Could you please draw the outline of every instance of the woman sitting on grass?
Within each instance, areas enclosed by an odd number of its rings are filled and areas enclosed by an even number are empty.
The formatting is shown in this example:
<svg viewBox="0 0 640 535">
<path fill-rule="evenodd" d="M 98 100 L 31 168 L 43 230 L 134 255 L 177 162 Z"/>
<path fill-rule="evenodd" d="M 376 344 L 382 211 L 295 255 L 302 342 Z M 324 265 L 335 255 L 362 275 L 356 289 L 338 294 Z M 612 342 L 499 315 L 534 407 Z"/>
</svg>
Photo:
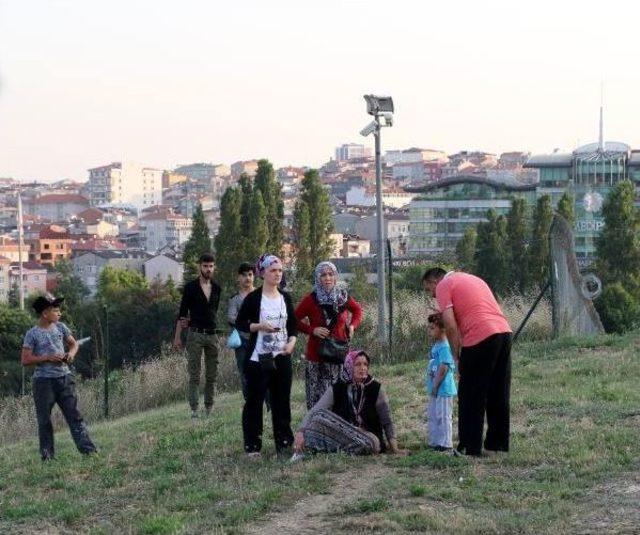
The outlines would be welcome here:
<svg viewBox="0 0 640 535">
<path fill-rule="evenodd" d="M 339 379 L 323 395 L 313 408 L 306 415 L 294 439 L 295 460 L 306 451 L 317 452 L 343 452 L 355 455 L 377 454 L 388 450 L 383 435 L 388 439 L 388 448 L 392 453 L 407 454 L 406 450 L 400 449 L 396 440 L 387 397 L 381 384 L 369 375 L 370 356 L 362 350 L 355 350 L 348 353 Z"/>
</svg>

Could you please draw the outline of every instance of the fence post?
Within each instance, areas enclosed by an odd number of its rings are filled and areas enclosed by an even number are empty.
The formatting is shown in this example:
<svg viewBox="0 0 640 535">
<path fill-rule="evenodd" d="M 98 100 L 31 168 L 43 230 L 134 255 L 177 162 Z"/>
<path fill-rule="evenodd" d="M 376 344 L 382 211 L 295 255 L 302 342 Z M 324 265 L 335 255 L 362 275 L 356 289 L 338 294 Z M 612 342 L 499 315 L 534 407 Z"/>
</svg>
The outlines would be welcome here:
<svg viewBox="0 0 640 535">
<path fill-rule="evenodd" d="M 389 321 L 388 343 L 389 347 L 389 356 L 391 359 L 393 352 L 393 327 L 394 323 L 393 312 L 393 261 L 391 247 L 391 242 L 388 237 L 386 241 L 388 257 L 388 286 L 389 290 L 388 293 Z"/>
<path fill-rule="evenodd" d="M 109 354 L 110 350 L 109 333 L 109 314 L 108 307 L 105 303 L 103 307 L 105 315 L 105 330 L 103 346 L 103 354 L 104 364 L 103 368 L 104 378 L 104 407 L 103 405 L 105 419 L 109 417 Z"/>
</svg>

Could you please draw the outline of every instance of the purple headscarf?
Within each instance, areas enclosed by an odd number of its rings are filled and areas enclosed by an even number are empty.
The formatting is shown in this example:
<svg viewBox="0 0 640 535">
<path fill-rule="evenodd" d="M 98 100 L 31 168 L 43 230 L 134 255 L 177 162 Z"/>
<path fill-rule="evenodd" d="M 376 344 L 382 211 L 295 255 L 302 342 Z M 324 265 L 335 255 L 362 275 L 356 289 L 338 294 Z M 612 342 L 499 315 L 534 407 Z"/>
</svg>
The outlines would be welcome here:
<svg viewBox="0 0 640 535">
<path fill-rule="evenodd" d="M 283 264 L 282 263 L 281 259 L 275 255 L 269 253 L 265 253 L 259 258 L 256 264 L 255 269 L 256 274 L 261 278 L 264 278 L 264 274 L 267 269 L 271 266 L 277 263 Z"/>
<path fill-rule="evenodd" d="M 340 377 L 344 382 L 348 383 L 352 383 L 354 382 L 353 378 L 354 366 L 356 359 L 360 356 L 365 356 L 369 364 L 371 360 L 370 357 L 364 350 L 360 349 L 350 350 L 346 356 L 344 361 L 343 366 Z M 364 386 L 370 383 L 373 379 L 369 374 L 362 384 Z"/>
</svg>

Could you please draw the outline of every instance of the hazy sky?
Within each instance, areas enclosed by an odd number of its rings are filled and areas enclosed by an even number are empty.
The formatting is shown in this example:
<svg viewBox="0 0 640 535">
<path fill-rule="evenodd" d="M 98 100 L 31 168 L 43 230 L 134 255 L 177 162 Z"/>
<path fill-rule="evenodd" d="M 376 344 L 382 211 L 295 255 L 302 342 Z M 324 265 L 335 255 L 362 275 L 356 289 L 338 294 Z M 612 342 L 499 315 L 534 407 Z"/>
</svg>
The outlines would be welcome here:
<svg viewBox="0 0 640 535">
<path fill-rule="evenodd" d="M 332 156 L 335 145 L 363 141 L 357 132 L 369 122 L 362 95 L 369 92 L 391 93 L 396 104 L 396 124 L 383 132 L 383 149 L 418 146 L 455 151 L 463 149 L 549 151 L 556 147 L 571 149 L 578 143 L 596 141 L 601 79 L 605 84 L 605 137 L 640 147 L 640 44 L 637 27 L 640 11 L 635 2 L 503 1 L 468 2 L 380 1 L 320 1 L 239 0 L 235 2 L 176 0 L 0 0 L 0 177 L 86 180 L 86 169 L 125 158 L 161 168 L 198 161 L 225 162 L 264 156 L 278 165 L 319 165 Z"/>
</svg>

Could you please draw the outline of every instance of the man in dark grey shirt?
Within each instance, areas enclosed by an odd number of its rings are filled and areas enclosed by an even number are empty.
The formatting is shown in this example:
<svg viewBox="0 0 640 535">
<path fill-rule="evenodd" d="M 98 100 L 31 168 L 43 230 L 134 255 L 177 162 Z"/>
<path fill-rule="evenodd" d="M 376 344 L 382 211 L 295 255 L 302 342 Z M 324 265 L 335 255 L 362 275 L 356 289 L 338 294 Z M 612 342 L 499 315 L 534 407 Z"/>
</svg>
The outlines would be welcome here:
<svg viewBox="0 0 640 535">
<path fill-rule="evenodd" d="M 229 299 L 227 316 L 229 325 L 234 328 L 237 316 L 241 306 L 246 296 L 254 290 L 254 268 L 249 262 L 243 262 L 239 267 L 237 273 L 238 292 Z M 244 370 L 246 352 L 250 336 L 248 332 L 238 331 L 241 341 L 241 346 L 235 349 L 235 353 L 237 365 L 241 380 L 243 394 L 245 401 L 247 396 L 247 382 Z"/>
</svg>

